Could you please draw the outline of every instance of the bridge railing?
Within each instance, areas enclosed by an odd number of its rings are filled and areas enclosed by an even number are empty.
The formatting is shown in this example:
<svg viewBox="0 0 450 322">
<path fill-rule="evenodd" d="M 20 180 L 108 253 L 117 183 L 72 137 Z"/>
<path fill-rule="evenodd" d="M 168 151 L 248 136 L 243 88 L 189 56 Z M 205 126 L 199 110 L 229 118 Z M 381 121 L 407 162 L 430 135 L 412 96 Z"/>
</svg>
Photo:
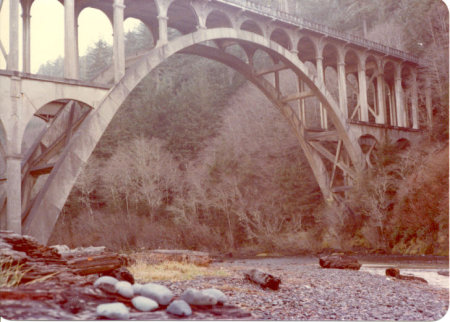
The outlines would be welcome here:
<svg viewBox="0 0 450 322">
<path fill-rule="evenodd" d="M 369 40 L 362 37 L 342 32 L 333 28 L 314 22 L 308 20 L 293 14 L 278 10 L 274 10 L 271 6 L 252 0 L 215 0 L 227 4 L 231 4 L 246 10 L 250 11 L 272 18 L 309 30 L 321 33 L 328 36 L 366 48 L 394 57 L 424 66 L 424 62 L 415 56 L 394 48 L 383 45 Z"/>
</svg>

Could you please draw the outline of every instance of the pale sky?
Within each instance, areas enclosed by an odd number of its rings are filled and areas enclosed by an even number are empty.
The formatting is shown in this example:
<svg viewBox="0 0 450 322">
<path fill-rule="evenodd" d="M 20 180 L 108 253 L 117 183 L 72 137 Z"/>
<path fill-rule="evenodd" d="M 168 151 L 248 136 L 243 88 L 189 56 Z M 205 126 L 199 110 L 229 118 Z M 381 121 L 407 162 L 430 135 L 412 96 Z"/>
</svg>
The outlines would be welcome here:
<svg viewBox="0 0 450 322">
<path fill-rule="evenodd" d="M 36 73 L 40 65 L 50 60 L 52 60 L 64 55 L 64 7 L 56 0 L 35 0 L 31 9 L 31 72 Z M 80 14 L 78 19 L 79 47 L 79 52 L 80 56 L 84 55 L 89 46 L 93 45 L 97 40 L 103 39 L 112 45 L 112 26 L 108 18 L 103 13 L 98 10 L 90 8 L 86 8 Z M 9 0 L 3 0 L 3 5 L 0 12 L 0 39 L 7 51 L 9 46 Z M 129 31 L 137 26 L 138 22 L 136 19 L 127 19 L 125 22 L 125 32 Z M 19 47 L 22 52 L 22 27 L 20 18 L 19 23 L 20 40 Z M 4 69 L 6 65 L 3 56 L 0 51 L 0 69 Z M 21 59 L 20 57 L 20 65 L 22 64 Z"/>
</svg>

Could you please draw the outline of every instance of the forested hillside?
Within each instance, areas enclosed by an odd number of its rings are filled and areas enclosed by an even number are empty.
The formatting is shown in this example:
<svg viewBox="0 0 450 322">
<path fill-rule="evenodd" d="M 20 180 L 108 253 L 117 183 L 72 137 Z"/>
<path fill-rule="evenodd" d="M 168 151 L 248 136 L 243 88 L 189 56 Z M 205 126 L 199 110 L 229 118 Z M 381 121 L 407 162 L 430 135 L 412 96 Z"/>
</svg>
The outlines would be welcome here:
<svg viewBox="0 0 450 322">
<path fill-rule="evenodd" d="M 408 51 L 430 61 L 428 72 L 433 80 L 434 125 L 420 145 L 402 150 L 388 142 L 377 147 L 375 167 L 355 182 L 355 189 L 349 193 L 348 210 L 326 208 L 317 184 L 293 133 L 280 114 L 261 93 L 236 72 L 217 63 L 193 56 L 177 55 L 166 61 L 143 80 L 124 103 L 110 125 L 76 184 L 49 243 L 64 243 L 70 246 L 105 245 L 114 249 L 149 248 L 174 248 L 205 249 L 214 251 L 271 252 L 295 253 L 333 248 L 348 250 L 448 255 L 448 11 L 441 1 L 435 0 L 363 0 L 322 0 L 320 7 L 315 0 L 281 1 L 282 7 L 312 20 Z M 111 48 L 100 40 L 81 61 L 83 79 L 90 79 L 107 66 L 111 57 Z M 130 54 L 152 44 L 151 35 L 142 27 L 127 35 L 127 47 Z M 62 71 L 62 61 L 54 61 L 42 66 L 40 73 L 56 75 Z"/>
</svg>

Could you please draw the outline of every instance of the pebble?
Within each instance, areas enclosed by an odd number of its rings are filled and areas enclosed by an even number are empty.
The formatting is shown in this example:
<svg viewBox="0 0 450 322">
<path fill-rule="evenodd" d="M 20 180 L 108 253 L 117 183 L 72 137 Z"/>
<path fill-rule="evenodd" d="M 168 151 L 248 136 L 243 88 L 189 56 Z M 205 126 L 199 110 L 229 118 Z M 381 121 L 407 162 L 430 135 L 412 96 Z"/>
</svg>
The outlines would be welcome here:
<svg viewBox="0 0 450 322">
<path fill-rule="evenodd" d="M 158 308 L 159 306 L 157 302 L 149 298 L 142 296 L 137 296 L 132 299 L 132 303 L 133 305 L 137 310 L 145 312 L 152 311 Z"/>
<path fill-rule="evenodd" d="M 172 292 L 166 286 L 158 284 L 152 283 L 147 283 L 142 286 L 141 291 L 141 295 L 147 297 L 156 301 L 159 305 L 163 305 L 164 306 L 169 304 L 173 297 L 174 296 Z"/>
<path fill-rule="evenodd" d="M 192 314 L 192 310 L 188 303 L 187 303 L 183 300 L 174 300 L 167 308 L 167 312 L 178 316 L 189 316 Z"/>
<path fill-rule="evenodd" d="M 120 281 L 115 284 L 115 288 L 118 294 L 119 294 L 124 297 L 128 298 L 132 298 L 134 295 L 133 287 L 129 282 L 125 281 Z"/>
<path fill-rule="evenodd" d="M 101 317 L 105 317 L 114 320 L 125 320 L 129 318 L 129 310 L 124 304 L 119 302 L 103 304 L 98 305 L 96 311 L 97 315 Z"/>
</svg>

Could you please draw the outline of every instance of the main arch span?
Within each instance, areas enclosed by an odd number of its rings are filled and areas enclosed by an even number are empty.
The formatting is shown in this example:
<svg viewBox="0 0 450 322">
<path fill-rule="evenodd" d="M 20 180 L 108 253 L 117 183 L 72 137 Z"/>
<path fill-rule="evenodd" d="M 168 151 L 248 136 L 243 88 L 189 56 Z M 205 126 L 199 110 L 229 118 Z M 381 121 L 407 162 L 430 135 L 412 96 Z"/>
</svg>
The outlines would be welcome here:
<svg viewBox="0 0 450 322">
<path fill-rule="evenodd" d="M 15 55 L 16 22 L 11 17 L 10 50 L 7 56 L 9 70 L 0 72 L 1 91 L 10 99 L 0 115 L 3 123 L 9 122 L 5 129 L 6 143 L 6 175 L 0 179 L 0 184 L 7 187 L 6 209 L 1 212 L 6 221 L 6 228 L 34 236 L 41 242 L 46 243 L 77 177 L 121 104 L 140 81 L 161 63 L 178 53 L 199 55 L 222 63 L 241 73 L 258 88 L 284 116 L 296 135 L 326 200 L 341 200 L 344 191 L 350 188 L 352 179 L 370 163 L 360 147 L 361 138 L 373 137 L 380 141 L 386 138 L 415 140 L 421 133 L 418 109 L 417 60 L 407 54 L 314 24 L 250 1 L 190 1 L 184 0 L 162 1 L 112 1 L 65 0 L 66 32 L 65 80 L 46 79 L 20 73 Z M 78 82 L 76 42 L 73 35 L 76 13 L 89 6 L 102 10 L 111 19 L 114 29 L 114 62 L 110 69 L 103 72 L 94 80 L 103 84 Z M 123 26 L 124 17 L 133 17 L 142 20 L 152 32 L 157 46 L 143 54 L 125 60 Z M 46 121 L 47 125 L 28 151 L 21 151 L 21 144 L 13 138 L 22 137 L 27 121 L 34 115 Z M 286 75 L 294 75 L 296 91 L 284 89 L 282 79 Z M 262 51 L 270 57 L 270 63 L 256 64 L 256 53 Z M 234 56 L 226 48 L 238 45 L 246 57 Z M 49 88 L 50 97 L 42 97 L 34 93 L 45 86 Z M 337 81 L 327 82 L 325 70 L 334 70 Z M 173 38 L 169 37 L 168 27 L 176 28 L 181 34 Z M 409 90 L 402 87 L 402 75 L 409 75 Z M 311 109 L 317 110 L 319 118 L 312 121 L 308 114 Z M 26 88 L 30 78 L 36 81 L 35 86 Z M 18 6 L 18 0 L 10 0 L 10 7 Z M 387 66 L 395 66 L 388 70 L 387 77 L 382 71 Z M 24 7 L 33 1 L 22 1 Z M 387 105 L 391 114 L 386 118 Z M 406 66 L 409 72 L 401 73 Z"/>
</svg>

